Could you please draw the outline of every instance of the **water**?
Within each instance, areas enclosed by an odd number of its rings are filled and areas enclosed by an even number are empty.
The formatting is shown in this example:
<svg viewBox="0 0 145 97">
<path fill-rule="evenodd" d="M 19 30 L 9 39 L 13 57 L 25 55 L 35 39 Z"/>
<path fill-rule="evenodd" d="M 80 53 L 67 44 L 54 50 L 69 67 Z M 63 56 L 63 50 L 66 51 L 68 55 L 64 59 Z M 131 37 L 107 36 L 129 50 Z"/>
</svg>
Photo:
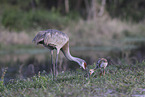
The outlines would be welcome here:
<svg viewBox="0 0 145 97">
<path fill-rule="evenodd" d="M 43 48 L 35 49 L 24 49 L 22 48 L 17 50 L 11 51 L 4 51 L 6 50 L 0 51 L 0 78 L 5 68 L 7 68 L 7 71 L 5 77 L 5 82 L 7 82 L 11 79 L 18 79 L 30 77 L 36 75 L 34 74 L 38 74 L 39 71 L 47 74 L 51 72 L 50 54 L 49 50 Z M 85 60 L 90 65 L 97 61 L 98 58 L 103 57 L 108 58 L 112 58 L 118 56 L 119 58 L 119 55 L 122 49 L 120 49 L 116 47 L 75 47 L 70 49 L 72 55 L 76 57 L 79 57 Z M 60 51 L 59 57 L 58 68 L 59 72 L 61 72 L 69 70 L 74 70 L 80 67 L 79 66 L 77 63 L 73 62 L 71 62 L 65 58 L 63 54 Z M 125 47 L 124 46 L 124 51 L 129 52 L 131 48 Z M 56 52 L 55 50 L 54 57 L 55 58 L 56 56 Z M 132 48 L 136 49 L 134 47 Z"/>
</svg>

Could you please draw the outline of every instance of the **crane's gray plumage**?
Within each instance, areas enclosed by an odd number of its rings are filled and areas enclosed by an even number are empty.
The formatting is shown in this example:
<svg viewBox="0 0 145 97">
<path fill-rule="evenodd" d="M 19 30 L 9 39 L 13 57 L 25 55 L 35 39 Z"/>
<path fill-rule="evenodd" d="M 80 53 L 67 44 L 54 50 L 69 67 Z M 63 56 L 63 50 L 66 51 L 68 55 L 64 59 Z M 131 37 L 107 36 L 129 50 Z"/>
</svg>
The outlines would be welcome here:
<svg viewBox="0 0 145 97">
<path fill-rule="evenodd" d="M 68 42 L 69 38 L 67 35 L 60 31 L 52 29 L 49 29 L 45 31 L 40 31 L 35 37 L 33 40 L 33 42 L 35 42 L 37 44 L 42 44 L 46 47 L 53 50 L 53 49 L 57 49 L 60 48 L 58 49 L 62 48 L 62 46 Z"/>
<path fill-rule="evenodd" d="M 47 30 L 38 32 L 38 33 L 33 40 L 33 42 L 35 42 L 37 44 L 43 44 L 43 46 L 49 49 L 50 49 L 51 53 L 52 56 L 53 52 L 53 49 L 56 49 L 57 50 L 56 65 L 56 69 L 57 67 L 57 63 L 59 51 L 61 50 L 67 59 L 69 59 L 69 60 L 77 62 L 79 65 L 85 69 L 86 67 L 86 62 L 82 59 L 75 57 L 71 56 L 69 49 L 69 37 L 64 33 L 60 31 L 53 29 L 49 29 Z M 52 70 L 53 72 L 53 67 Z M 55 68 L 54 70 L 56 70 Z M 53 60 L 52 61 L 53 63 Z"/>
</svg>

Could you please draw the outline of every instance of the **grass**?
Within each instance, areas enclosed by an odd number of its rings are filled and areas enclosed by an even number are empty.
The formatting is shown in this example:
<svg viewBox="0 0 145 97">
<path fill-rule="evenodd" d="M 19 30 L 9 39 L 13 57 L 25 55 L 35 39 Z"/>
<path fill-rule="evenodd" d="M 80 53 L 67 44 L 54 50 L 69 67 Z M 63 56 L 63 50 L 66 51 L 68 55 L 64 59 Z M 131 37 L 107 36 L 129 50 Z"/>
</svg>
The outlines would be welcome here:
<svg viewBox="0 0 145 97">
<path fill-rule="evenodd" d="M 74 97 L 78 96 L 82 97 L 95 96 L 105 96 L 109 97 L 116 96 L 122 96 L 145 95 L 145 90 L 144 92 L 145 86 L 145 62 L 143 61 L 142 63 L 130 64 L 116 65 L 118 64 L 113 65 L 109 65 L 106 69 L 106 75 L 101 77 L 98 76 L 98 71 L 93 75 L 89 77 L 87 77 L 87 72 L 78 68 L 76 71 L 68 71 L 63 73 L 59 73 L 59 74 L 55 80 L 53 82 L 51 74 L 37 73 L 39 74 L 33 77 L 21 80 L 12 80 L 8 83 L 5 85 L 3 85 L 3 89 L 1 89 L 0 96 L 5 97 L 11 97 L 15 96 L 20 97 L 24 96 L 27 97 L 32 97 L 36 96 L 40 97 L 44 97 L 49 96 L 47 97 L 64 96 L 69 96 Z M 93 68 L 94 66 L 89 64 L 88 68 Z"/>
</svg>

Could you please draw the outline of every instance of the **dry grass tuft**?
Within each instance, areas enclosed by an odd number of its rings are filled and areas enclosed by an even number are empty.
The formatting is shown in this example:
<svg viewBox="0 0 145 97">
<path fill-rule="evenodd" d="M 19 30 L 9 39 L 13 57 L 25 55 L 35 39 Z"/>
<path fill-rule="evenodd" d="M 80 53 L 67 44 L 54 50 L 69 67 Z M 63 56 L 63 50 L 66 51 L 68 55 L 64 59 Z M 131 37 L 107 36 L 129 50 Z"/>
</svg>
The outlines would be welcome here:
<svg viewBox="0 0 145 97">
<path fill-rule="evenodd" d="M 4 32 L 0 32 L 0 43 L 2 43 L 6 45 L 11 44 L 25 44 L 23 45 L 27 44 L 29 44 L 33 41 L 32 40 L 28 34 L 24 32 L 17 33 L 15 32 L 8 32 L 2 31 Z"/>
<path fill-rule="evenodd" d="M 116 41 L 123 39 L 125 37 L 134 36 L 138 36 L 137 32 L 140 32 L 142 36 L 143 35 L 145 35 L 145 34 L 143 34 L 141 32 L 145 31 L 141 24 L 133 24 L 124 22 L 117 19 L 111 19 L 103 17 L 104 18 L 99 18 L 95 21 L 86 21 L 80 20 L 77 24 L 75 23 L 70 26 L 66 29 L 65 28 L 64 32 L 68 32 L 69 37 L 70 35 L 71 45 L 74 46 L 78 45 L 81 46 L 89 46 L 110 45 L 118 45 L 118 42 Z"/>
<path fill-rule="evenodd" d="M 70 42 L 71 46 L 109 46 L 113 44 L 115 46 L 119 44 L 121 44 L 117 42 L 126 37 L 134 36 L 138 36 L 140 37 L 145 36 L 145 30 L 144 23 L 136 24 L 129 23 L 121 21 L 117 19 L 111 19 L 108 17 L 104 17 L 106 16 L 98 18 L 96 21 L 88 21 L 80 20 L 76 23 L 77 22 L 72 22 L 65 30 L 64 28 L 63 32 L 67 33 L 70 38 Z M 38 31 L 38 29 L 31 31 L 28 33 L 24 33 L 27 31 L 19 32 L 20 33 L 6 31 L 6 30 L 0 32 L 0 43 L 3 44 L 7 45 L 12 44 L 31 44 L 33 38 Z M 45 28 L 44 30 L 46 30 Z M 36 33 L 33 33 L 34 32 Z"/>
</svg>

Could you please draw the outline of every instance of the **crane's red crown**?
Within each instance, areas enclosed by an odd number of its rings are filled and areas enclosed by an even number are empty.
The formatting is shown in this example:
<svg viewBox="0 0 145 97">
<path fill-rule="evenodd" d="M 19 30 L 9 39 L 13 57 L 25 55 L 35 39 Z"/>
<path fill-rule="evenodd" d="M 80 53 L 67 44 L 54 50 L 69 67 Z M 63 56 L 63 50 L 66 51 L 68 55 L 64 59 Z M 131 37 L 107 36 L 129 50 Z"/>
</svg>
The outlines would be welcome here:
<svg viewBox="0 0 145 97">
<path fill-rule="evenodd" d="M 87 66 L 87 63 L 85 61 L 84 64 L 85 70 Z"/>
</svg>

